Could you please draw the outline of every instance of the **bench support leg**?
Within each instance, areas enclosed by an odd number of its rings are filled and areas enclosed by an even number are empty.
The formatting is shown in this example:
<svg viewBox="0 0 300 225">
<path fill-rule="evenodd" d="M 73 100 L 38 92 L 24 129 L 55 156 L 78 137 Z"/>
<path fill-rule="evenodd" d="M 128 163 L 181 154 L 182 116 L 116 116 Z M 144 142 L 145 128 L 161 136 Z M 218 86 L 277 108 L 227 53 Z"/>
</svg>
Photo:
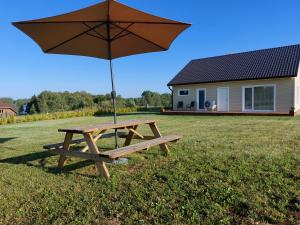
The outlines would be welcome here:
<svg viewBox="0 0 300 225">
<path fill-rule="evenodd" d="M 103 130 L 94 138 L 93 139 L 95 143 L 100 139 L 107 130 Z M 81 150 L 83 152 L 87 152 L 89 150 L 89 146 L 88 145 Z"/>
<path fill-rule="evenodd" d="M 64 139 L 63 149 L 67 151 L 71 150 L 70 149 L 71 144 L 73 136 L 73 133 L 66 133 L 65 140 Z M 66 162 L 67 158 L 65 155 L 61 155 L 58 162 L 58 166 L 60 169 L 64 169 L 63 168 Z"/>
<path fill-rule="evenodd" d="M 130 130 L 127 137 L 126 138 L 124 146 L 129 146 L 130 145 L 135 134 L 134 132 Z M 138 126 L 137 125 L 133 127 L 132 130 L 137 130 Z"/>
<path fill-rule="evenodd" d="M 162 137 L 162 136 L 156 124 L 154 123 L 149 124 L 150 127 L 155 137 L 155 138 L 159 138 Z M 167 155 L 169 154 L 169 149 L 167 145 L 168 144 L 161 144 L 160 147 L 163 152 Z"/>
<path fill-rule="evenodd" d="M 91 153 L 94 154 L 98 154 L 100 153 L 96 144 L 93 138 L 92 134 L 86 133 L 88 134 L 84 134 L 84 136 L 85 138 Z M 95 163 L 98 173 L 106 178 L 109 178 L 110 176 L 109 172 L 106 166 L 105 162 L 101 161 L 97 162 L 95 162 Z"/>
</svg>

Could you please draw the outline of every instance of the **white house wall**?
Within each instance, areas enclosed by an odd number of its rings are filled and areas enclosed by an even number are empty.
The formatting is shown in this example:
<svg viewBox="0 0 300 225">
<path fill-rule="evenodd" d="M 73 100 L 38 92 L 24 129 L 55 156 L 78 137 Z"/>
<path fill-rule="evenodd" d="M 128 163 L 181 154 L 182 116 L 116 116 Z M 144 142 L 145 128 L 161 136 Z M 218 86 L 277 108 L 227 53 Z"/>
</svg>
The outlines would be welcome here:
<svg viewBox="0 0 300 225">
<path fill-rule="evenodd" d="M 289 112 L 291 108 L 295 105 L 295 99 L 294 95 L 295 85 L 295 78 L 280 78 L 278 79 L 253 80 L 229 82 L 225 82 L 205 84 L 186 85 L 174 86 L 173 88 L 174 92 L 173 99 L 174 110 L 180 110 L 176 108 L 179 101 L 184 102 L 184 106 L 190 105 L 192 101 L 197 102 L 197 89 L 204 88 L 206 89 L 206 100 L 215 100 L 217 105 L 217 87 L 229 87 L 229 112 L 242 112 L 243 108 L 242 103 L 243 105 L 243 86 L 268 85 L 276 85 L 276 112 Z M 179 96 L 178 91 L 182 89 L 189 89 L 189 96 Z M 300 86 L 300 79 L 298 76 L 297 81 Z M 298 107 L 300 110 L 300 103 Z"/>
</svg>

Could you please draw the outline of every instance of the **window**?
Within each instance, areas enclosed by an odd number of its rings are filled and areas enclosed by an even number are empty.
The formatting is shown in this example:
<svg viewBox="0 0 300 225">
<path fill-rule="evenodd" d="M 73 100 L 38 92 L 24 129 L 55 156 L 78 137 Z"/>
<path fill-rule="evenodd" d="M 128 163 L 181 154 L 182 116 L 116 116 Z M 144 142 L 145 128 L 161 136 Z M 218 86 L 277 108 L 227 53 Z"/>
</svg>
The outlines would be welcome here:
<svg viewBox="0 0 300 225">
<path fill-rule="evenodd" d="M 188 96 L 189 94 L 189 90 L 187 89 L 183 89 L 185 90 L 179 90 L 178 93 L 179 96 Z"/>
<path fill-rule="evenodd" d="M 275 111 L 275 85 L 266 85 L 264 86 L 260 86 L 244 87 L 243 90 L 244 111 Z"/>
<path fill-rule="evenodd" d="M 244 106 L 245 110 L 252 110 L 253 103 L 252 99 L 253 100 L 252 98 L 253 94 L 253 89 L 251 88 L 245 88 L 244 92 L 245 94 L 245 104 Z"/>
</svg>

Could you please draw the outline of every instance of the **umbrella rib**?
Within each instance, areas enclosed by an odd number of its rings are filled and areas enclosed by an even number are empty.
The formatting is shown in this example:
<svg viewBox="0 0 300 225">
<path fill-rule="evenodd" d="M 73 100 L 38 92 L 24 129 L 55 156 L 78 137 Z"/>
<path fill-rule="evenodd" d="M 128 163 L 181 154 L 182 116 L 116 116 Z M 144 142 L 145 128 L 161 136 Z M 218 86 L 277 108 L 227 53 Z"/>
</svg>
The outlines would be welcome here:
<svg viewBox="0 0 300 225">
<path fill-rule="evenodd" d="M 14 25 L 23 24 L 32 24 L 55 23 L 82 23 L 84 22 L 89 23 L 87 22 L 93 23 L 98 22 L 102 23 L 106 23 L 108 21 L 49 21 L 39 22 L 33 21 L 29 22 L 25 21 L 23 22 L 19 22 L 13 23 Z M 136 23 L 141 24 L 139 23 L 146 24 L 154 24 L 171 25 L 184 25 L 184 26 L 188 25 L 190 26 L 191 24 L 179 22 L 156 22 L 138 21 L 111 21 L 109 22 L 116 23 Z"/>
<path fill-rule="evenodd" d="M 106 23 L 102 23 L 100 24 L 99 24 L 79 34 L 73 37 L 68 39 L 57 45 L 53 47 L 52 47 L 45 51 L 47 53 L 67 43 L 87 33 L 94 29 L 103 25 L 104 24 Z"/>
<path fill-rule="evenodd" d="M 119 38 L 119 37 L 123 37 L 123 35 L 121 35 L 122 33 L 128 31 L 129 28 L 135 24 L 133 23 L 129 24 L 125 29 L 123 28 L 121 32 L 120 32 L 111 39 L 113 41 Z"/>
<path fill-rule="evenodd" d="M 95 28 L 92 29 L 92 31 L 93 31 L 98 35 L 104 40 L 108 41 L 104 36 L 95 30 Z M 84 22 L 83 23 L 84 25 L 89 28 L 93 28 L 87 24 Z"/>
<path fill-rule="evenodd" d="M 161 48 L 161 49 L 166 51 L 168 49 L 164 47 L 163 47 L 156 43 L 143 37 L 128 30 L 126 31 L 133 35 L 141 39 L 143 39 L 143 40 L 148 42 L 160 48 Z M 123 28 L 117 25 L 112 23 L 112 25 L 118 28 L 123 29 Z"/>
<path fill-rule="evenodd" d="M 108 41 L 107 40 L 103 38 L 96 35 L 90 34 L 91 33 L 86 33 L 86 35 L 90 35 L 89 36 L 97 38 L 104 41 Z"/>
<path fill-rule="evenodd" d="M 114 39 L 112 39 L 112 42 L 122 38 L 131 34 L 129 31 L 128 33 L 121 35 L 118 37 Z"/>
</svg>

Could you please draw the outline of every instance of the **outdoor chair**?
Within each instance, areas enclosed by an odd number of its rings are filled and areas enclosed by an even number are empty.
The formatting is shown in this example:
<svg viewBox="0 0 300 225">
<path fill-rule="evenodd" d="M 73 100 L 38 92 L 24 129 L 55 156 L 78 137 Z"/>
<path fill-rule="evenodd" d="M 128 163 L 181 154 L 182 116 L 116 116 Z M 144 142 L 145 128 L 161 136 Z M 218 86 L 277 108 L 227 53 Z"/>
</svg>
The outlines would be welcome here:
<svg viewBox="0 0 300 225">
<path fill-rule="evenodd" d="M 191 110 L 195 108 L 195 101 L 192 101 L 191 104 L 186 106 L 187 109 Z"/>
<path fill-rule="evenodd" d="M 181 101 L 179 101 L 177 105 L 177 109 L 182 109 L 183 111 L 184 105 L 183 107 L 183 102 Z"/>
</svg>

